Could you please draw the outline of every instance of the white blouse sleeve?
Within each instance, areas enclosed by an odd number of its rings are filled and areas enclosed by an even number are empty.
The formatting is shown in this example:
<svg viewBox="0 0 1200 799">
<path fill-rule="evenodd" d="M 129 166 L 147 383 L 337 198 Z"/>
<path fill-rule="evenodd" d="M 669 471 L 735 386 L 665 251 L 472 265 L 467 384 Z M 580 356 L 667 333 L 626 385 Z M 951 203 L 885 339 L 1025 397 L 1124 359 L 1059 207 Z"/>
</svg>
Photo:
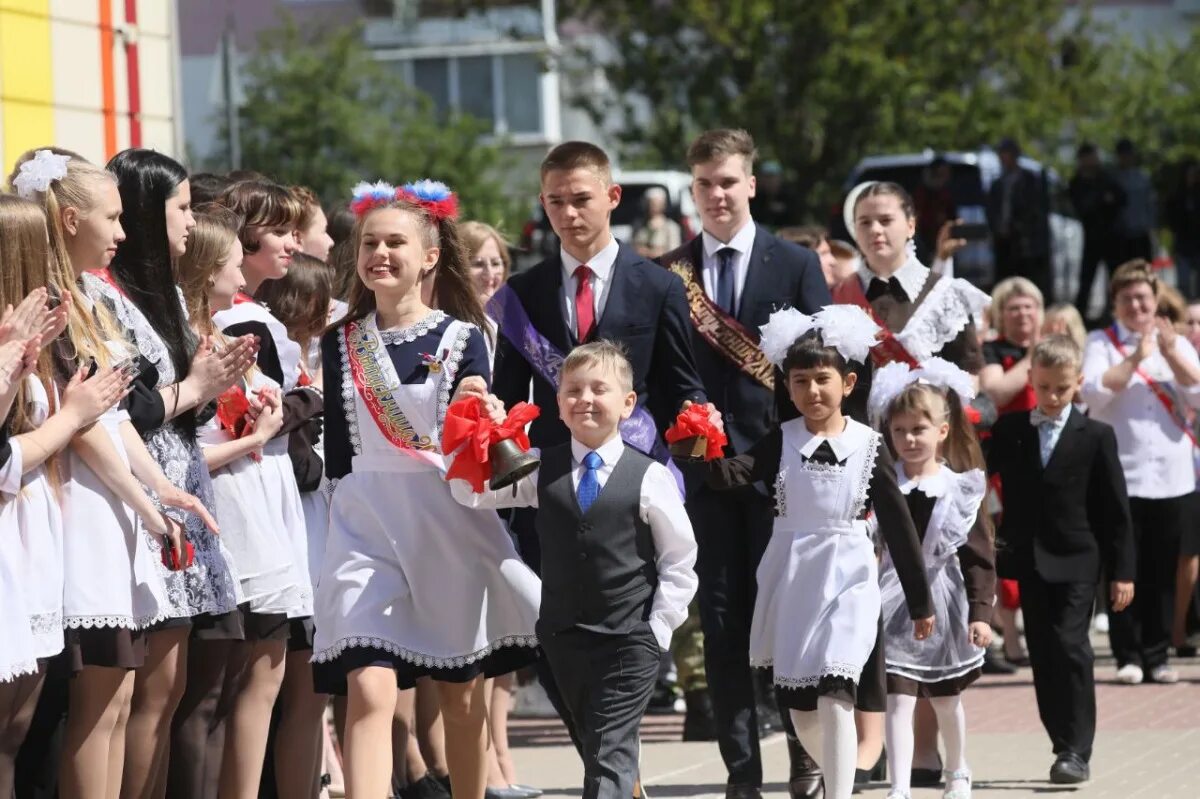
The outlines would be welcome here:
<svg viewBox="0 0 1200 799">
<path fill-rule="evenodd" d="M 1092 411 L 1099 411 L 1111 403 L 1115 396 L 1113 392 L 1103 385 L 1103 376 L 1113 364 L 1111 344 L 1103 331 L 1094 331 L 1087 336 L 1083 354 L 1083 381 L 1080 393 L 1083 400 Z"/>
<path fill-rule="evenodd" d="M 650 613 L 649 622 L 661 649 L 669 649 L 673 631 L 681 625 L 687 616 L 688 607 L 698 587 L 698 579 L 694 570 L 697 553 L 697 547 L 692 526 L 679 493 L 675 479 L 663 465 L 653 462 L 647 470 L 642 482 L 640 502 L 642 519 L 650 526 L 655 548 L 656 563 L 659 581 Z"/>
</svg>

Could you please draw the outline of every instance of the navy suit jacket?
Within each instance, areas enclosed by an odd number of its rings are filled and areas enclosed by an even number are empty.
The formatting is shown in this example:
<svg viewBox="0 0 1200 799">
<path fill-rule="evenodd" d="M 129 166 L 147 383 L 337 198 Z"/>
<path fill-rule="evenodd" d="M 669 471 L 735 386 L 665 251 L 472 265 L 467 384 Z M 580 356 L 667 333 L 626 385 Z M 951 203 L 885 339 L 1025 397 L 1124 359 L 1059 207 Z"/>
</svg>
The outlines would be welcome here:
<svg viewBox="0 0 1200 799">
<path fill-rule="evenodd" d="M 689 313 L 681 279 L 647 260 L 625 244 L 620 244 L 604 309 L 596 325 L 593 339 L 606 339 L 623 344 L 633 369 L 633 382 L 639 405 L 645 405 L 654 417 L 660 434 L 672 424 L 683 401 L 707 402 L 704 387 L 697 372 L 691 343 Z M 569 441 L 569 432 L 559 418 L 555 388 L 532 369 L 522 353 L 501 333 L 498 337 L 493 377 L 493 392 L 508 406 L 528 399 L 531 378 L 533 382 L 533 401 L 543 411 L 530 427 L 530 441 L 536 447 L 549 447 Z M 557 253 L 528 270 L 512 276 L 507 283 L 519 299 L 534 327 L 564 355 L 580 343 L 566 323 L 562 297 L 563 279 L 561 258 Z"/>
<path fill-rule="evenodd" d="M 737 309 L 736 320 L 757 337 L 759 327 L 765 324 L 773 311 L 790 306 L 810 315 L 833 301 L 821 271 L 818 257 L 810 250 L 778 238 L 759 226 L 756 230 L 745 281 Z M 782 374 L 776 369 L 776 390 L 774 395 L 755 380 L 740 370 L 689 325 L 696 360 L 707 397 L 722 412 L 732 454 L 745 452 L 782 421 L 798 415 L 788 397 Z M 703 238 L 698 236 L 690 242 L 658 259 L 665 267 L 682 260 L 693 265 L 698 283 L 702 286 Z"/>
</svg>

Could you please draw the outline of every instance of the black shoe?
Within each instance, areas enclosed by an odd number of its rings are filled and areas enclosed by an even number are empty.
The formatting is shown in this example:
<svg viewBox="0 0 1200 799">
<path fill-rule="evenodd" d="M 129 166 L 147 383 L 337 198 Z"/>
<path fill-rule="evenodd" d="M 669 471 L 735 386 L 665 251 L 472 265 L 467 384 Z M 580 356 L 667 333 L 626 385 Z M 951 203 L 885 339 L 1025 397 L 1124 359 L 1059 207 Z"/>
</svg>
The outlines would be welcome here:
<svg viewBox="0 0 1200 799">
<path fill-rule="evenodd" d="M 1078 784 L 1090 780 L 1090 767 L 1078 754 L 1071 752 L 1064 752 L 1059 754 L 1049 773 L 1050 782 L 1057 784 Z"/>
<path fill-rule="evenodd" d="M 1185 658 L 1195 658 L 1197 655 L 1197 647 L 1189 644 L 1185 644 L 1174 648 L 1174 650 L 1176 657 Z"/>
<path fill-rule="evenodd" d="M 1010 665 L 1016 668 L 1030 667 L 1030 661 L 1028 655 L 1022 655 L 1015 658 L 1011 657 L 1006 653 L 1004 656 L 1004 660 Z"/>
<path fill-rule="evenodd" d="M 448 786 L 444 785 L 440 779 L 431 773 L 427 773 L 425 777 L 404 787 L 400 792 L 401 799 L 450 799 L 451 795 Z"/>
<path fill-rule="evenodd" d="M 927 768 L 919 768 L 915 767 L 911 769 L 910 780 L 911 787 L 939 787 L 942 783 L 942 763 L 939 755 L 939 763 L 938 767 L 933 769 Z"/>
<path fill-rule="evenodd" d="M 728 784 L 725 795 L 726 799 L 762 799 L 761 789 L 757 786 L 746 784 Z"/>
<path fill-rule="evenodd" d="M 875 765 L 869 769 L 862 769 L 856 768 L 855 773 L 854 785 L 856 789 L 871 783 L 886 781 L 887 777 L 886 761 L 885 754 L 882 752 Z"/>
<path fill-rule="evenodd" d="M 707 689 L 688 691 L 685 696 L 686 710 L 683 727 L 682 740 L 686 742 L 703 741 L 714 741 L 717 736 L 717 731 L 710 694 Z"/>
<path fill-rule="evenodd" d="M 985 652 L 982 668 L 982 674 L 1001 675 L 1010 675 L 1014 674 L 1018 671 L 1017 667 L 1009 663 L 990 649 Z"/>
<path fill-rule="evenodd" d="M 789 792 L 791 799 L 823 799 L 824 793 L 822 774 L 816 763 L 797 740 L 789 737 L 787 741 L 790 761 L 789 784 Z"/>
</svg>

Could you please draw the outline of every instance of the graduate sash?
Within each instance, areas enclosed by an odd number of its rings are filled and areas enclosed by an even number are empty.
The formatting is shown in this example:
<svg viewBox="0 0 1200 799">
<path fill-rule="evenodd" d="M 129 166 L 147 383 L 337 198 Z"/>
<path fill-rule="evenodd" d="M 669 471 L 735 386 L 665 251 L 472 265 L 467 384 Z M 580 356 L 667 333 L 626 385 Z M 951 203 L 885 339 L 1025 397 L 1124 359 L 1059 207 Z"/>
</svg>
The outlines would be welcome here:
<svg viewBox="0 0 1200 799">
<path fill-rule="evenodd" d="M 892 362 L 901 362 L 915 368 L 919 365 L 917 359 L 908 351 L 873 308 L 867 298 L 857 274 L 850 276 L 834 287 L 832 293 L 835 304 L 852 304 L 861 307 L 881 329 L 882 337 L 879 343 L 870 349 L 870 356 L 875 366 L 880 367 Z"/>
<path fill-rule="evenodd" d="M 539 376 L 557 390 L 559 383 L 564 354 L 535 328 L 515 292 L 508 285 L 502 285 L 486 305 L 487 314 L 497 322 L 500 334 L 511 342 Z M 629 418 L 620 423 L 620 434 L 624 442 L 666 466 L 674 476 L 682 494 L 683 490 L 682 476 L 671 461 L 669 453 L 662 441 L 653 418 L 643 405 L 637 405 Z"/>
<path fill-rule="evenodd" d="M 771 392 L 775 386 L 775 368 L 759 347 L 759 338 L 708 297 L 697 278 L 694 265 L 683 259 L 670 264 L 668 269 L 682 279 L 686 293 L 692 325 L 704 340 L 742 372 Z"/>
<path fill-rule="evenodd" d="M 1139 365 L 1135 369 L 1135 373 L 1140 376 L 1166 410 L 1172 419 L 1191 441 L 1194 452 L 1200 445 L 1195 434 L 1188 423 L 1186 411 L 1173 386 L 1163 384 L 1150 377 Z M 1121 342 L 1115 324 L 1104 329 L 1106 334 L 1116 350 L 1122 357 L 1126 357 L 1127 351 Z"/>
<path fill-rule="evenodd" d="M 436 446 L 431 437 L 418 435 L 401 407 L 397 390 L 401 383 L 382 340 L 375 329 L 374 320 L 372 316 L 348 323 L 342 328 L 351 378 L 370 415 L 386 439 L 394 446 L 403 450 L 417 450 L 436 451 Z"/>
</svg>

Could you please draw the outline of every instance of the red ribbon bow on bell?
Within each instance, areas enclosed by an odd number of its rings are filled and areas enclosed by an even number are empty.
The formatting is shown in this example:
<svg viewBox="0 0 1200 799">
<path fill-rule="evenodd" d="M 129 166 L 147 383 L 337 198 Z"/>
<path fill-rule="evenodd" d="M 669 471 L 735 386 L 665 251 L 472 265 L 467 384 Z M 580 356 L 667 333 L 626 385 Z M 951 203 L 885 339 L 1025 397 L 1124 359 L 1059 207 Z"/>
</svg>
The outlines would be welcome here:
<svg viewBox="0 0 1200 799">
<path fill-rule="evenodd" d="M 451 404 L 447 410 L 443 425 L 442 451 L 448 455 L 464 444 L 467 445 L 458 453 L 446 474 L 446 479 L 463 479 L 469 482 L 476 494 L 485 491 L 485 482 L 491 478 L 491 465 L 489 461 L 489 448 L 498 442 L 512 439 L 524 452 L 531 446 L 524 427 L 540 415 L 540 408 L 525 402 L 516 403 L 509 411 L 503 423 L 495 424 L 484 410 L 482 401 L 477 398 L 466 398 Z"/>
<path fill-rule="evenodd" d="M 253 425 L 247 417 L 250 408 L 249 399 L 240 385 L 234 385 L 218 396 L 216 416 L 220 426 L 236 439 L 243 438 L 253 432 Z M 249 454 L 252 460 L 261 461 L 261 454 L 254 452 Z"/>
<path fill-rule="evenodd" d="M 665 436 L 666 441 L 671 444 L 691 438 L 702 437 L 706 440 L 706 449 L 703 457 L 706 462 L 722 457 L 723 449 L 727 443 L 727 436 L 711 422 L 707 405 L 693 404 L 684 409 L 678 416 L 673 426 L 666 431 Z"/>
</svg>

